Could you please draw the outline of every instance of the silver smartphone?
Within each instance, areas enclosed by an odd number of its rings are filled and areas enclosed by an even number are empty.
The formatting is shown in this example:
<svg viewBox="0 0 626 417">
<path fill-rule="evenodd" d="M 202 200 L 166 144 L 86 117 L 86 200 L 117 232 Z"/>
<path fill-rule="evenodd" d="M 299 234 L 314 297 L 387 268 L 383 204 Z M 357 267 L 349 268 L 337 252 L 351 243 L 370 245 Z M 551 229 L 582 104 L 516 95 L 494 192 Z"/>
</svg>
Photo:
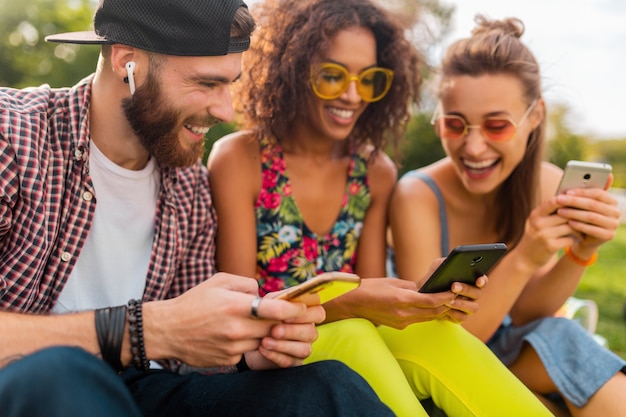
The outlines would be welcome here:
<svg viewBox="0 0 626 417">
<path fill-rule="evenodd" d="M 572 160 L 566 164 L 560 184 L 557 191 L 557 194 L 563 193 L 571 189 L 578 188 L 599 188 L 604 189 L 606 185 L 609 176 L 612 171 L 612 165 L 605 163 L 591 162 Z"/>
</svg>

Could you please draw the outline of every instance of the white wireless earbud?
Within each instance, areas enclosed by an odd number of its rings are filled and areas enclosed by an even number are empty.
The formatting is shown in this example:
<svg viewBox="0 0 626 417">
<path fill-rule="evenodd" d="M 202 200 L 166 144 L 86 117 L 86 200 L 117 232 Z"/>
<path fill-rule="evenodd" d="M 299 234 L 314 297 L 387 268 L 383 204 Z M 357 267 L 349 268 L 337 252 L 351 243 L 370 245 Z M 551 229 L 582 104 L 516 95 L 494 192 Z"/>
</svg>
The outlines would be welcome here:
<svg viewBox="0 0 626 417">
<path fill-rule="evenodd" d="M 136 64 L 132 61 L 130 61 L 126 64 L 127 76 L 131 95 L 133 95 L 135 91 L 134 70 Z"/>
</svg>

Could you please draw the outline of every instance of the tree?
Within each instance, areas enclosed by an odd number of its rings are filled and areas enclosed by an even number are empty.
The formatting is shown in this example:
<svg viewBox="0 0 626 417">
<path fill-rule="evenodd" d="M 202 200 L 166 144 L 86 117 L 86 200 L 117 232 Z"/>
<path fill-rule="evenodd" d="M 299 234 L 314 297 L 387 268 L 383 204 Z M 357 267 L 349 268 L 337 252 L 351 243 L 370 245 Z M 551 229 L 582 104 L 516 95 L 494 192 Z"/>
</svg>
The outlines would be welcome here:
<svg viewBox="0 0 626 417">
<path fill-rule="evenodd" d="M 441 4 L 439 0 L 374 0 L 380 6 L 395 13 L 399 17 L 406 28 L 413 29 L 421 29 L 427 27 L 429 30 L 429 35 L 435 42 L 440 42 L 444 36 L 448 34 L 450 30 L 450 21 L 456 6 Z M 431 25 L 425 25 L 426 21 L 430 21 Z"/>
<path fill-rule="evenodd" d="M 208 157 L 214 143 L 220 138 L 237 130 L 234 122 L 229 123 L 220 123 L 210 129 L 206 136 L 204 148 L 203 162 L 206 164 Z"/>
<path fill-rule="evenodd" d="M 438 0 L 376 0 L 380 5 L 399 14 L 411 40 L 423 53 L 427 62 L 431 57 L 433 48 L 437 47 L 451 31 L 450 22 L 456 6 L 443 4 Z M 434 98 L 425 94 L 422 98 L 422 107 L 418 112 L 417 108 L 410 121 L 397 157 L 399 165 L 399 176 L 410 170 L 422 167 L 434 162 L 445 156 L 440 140 L 435 133 L 430 123 L 430 114 L 433 110 L 435 103 Z M 425 86 L 432 82 L 434 73 L 432 64 L 425 62 L 426 65 L 422 74 L 425 80 Z M 392 150 L 387 150 L 391 157 L 395 157 Z M 427 92 L 428 87 L 422 89 Z"/>
<path fill-rule="evenodd" d="M 614 181 L 612 187 L 617 188 L 626 188 L 626 139 L 622 139 L 620 140 L 607 140 L 597 141 L 593 146 L 594 154 L 598 160 L 609 163 L 613 166 Z"/>
<path fill-rule="evenodd" d="M 442 148 L 440 139 L 436 135 L 432 126 L 428 114 L 420 113 L 414 116 L 409 123 L 408 127 L 401 150 L 399 176 L 410 170 L 420 168 L 436 161 L 444 157 L 445 153 Z"/>
<path fill-rule="evenodd" d="M 94 70 L 100 48 L 96 46 L 84 46 L 48 43 L 43 40 L 45 36 L 56 33 L 86 30 L 92 29 L 92 18 L 95 5 L 93 0 L 21 0 L 17 6 L 12 0 L 0 0 L 0 85 L 19 88 L 46 83 L 54 87 L 70 86 Z"/>
<path fill-rule="evenodd" d="M 547 143 L 546 156 L 549 161 L 562 168 L 570 160 L 580 160 L 586 158 L 589 146 L 586 138 L 580 136 L 572 133 L 568 126 L 566 119 L 570 111 L 569 107 L 563 104 L 557 104 L 551 111 L 548 116 L 548 123 L 550 136 Z"/>
</svg>

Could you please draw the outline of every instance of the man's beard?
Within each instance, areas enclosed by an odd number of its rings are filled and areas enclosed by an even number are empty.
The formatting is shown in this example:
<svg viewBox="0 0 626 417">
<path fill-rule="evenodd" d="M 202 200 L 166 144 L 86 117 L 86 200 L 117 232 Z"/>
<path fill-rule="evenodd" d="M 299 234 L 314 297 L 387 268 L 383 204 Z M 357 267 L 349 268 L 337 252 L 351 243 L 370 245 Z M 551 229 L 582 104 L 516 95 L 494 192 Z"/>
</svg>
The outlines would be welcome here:
<svg viewBox="0 0 626 417">
<path fill-rule="evenodd" d="M 152 74 L 155 70 L 151 68 L 148 73 L 145 83 L 137 88 L 133 96 L 122 99 L 122 106 L 126 117 L 134 132 L 139 139 L 141 143 L 160 166 L 177 167 L 191 166 L 201 158 L 204 150 L 204 141 L 199 141 L 192 144 L 189 149 L 183 149 L 178 138 L 178 132 L 183 126 L 178 124 L 179 118 L 179 113 L 166 103 L 161 91 L 158 79 Z"/>
</svg>

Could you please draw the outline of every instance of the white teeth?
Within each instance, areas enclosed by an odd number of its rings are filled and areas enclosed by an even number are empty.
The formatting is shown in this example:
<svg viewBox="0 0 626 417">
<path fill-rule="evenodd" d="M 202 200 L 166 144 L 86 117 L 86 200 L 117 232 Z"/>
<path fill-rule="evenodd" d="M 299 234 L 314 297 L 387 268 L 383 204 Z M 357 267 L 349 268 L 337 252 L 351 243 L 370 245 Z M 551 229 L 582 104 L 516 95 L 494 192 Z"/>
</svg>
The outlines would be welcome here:
<svg viewBox="0 0 626 417">
<path fill-rule="evenodd" d="M 208 127 L 200 127 L 192 126 L 188 124 L 185 124 L 185 127 L 191 131 L 195 134 L 201 135 L 205 135 L 211 129 Z"/>
<path fill-rule="evenodd" d="M 354 115 L 355 111 L 335 108 L 328 108 L 329 112 L 341 118 L 348 119 L 350 118 Z"/>
<path fill-rule="evenodd" d="M 471 169 L 483 169 L 488 167 L 494 164 L 497 159 L 495 158 L 493 159 L 481 161 L 475 161 L 477 162 L 465 160 L 463 161 L 464 165 Z"/>
</svg>

